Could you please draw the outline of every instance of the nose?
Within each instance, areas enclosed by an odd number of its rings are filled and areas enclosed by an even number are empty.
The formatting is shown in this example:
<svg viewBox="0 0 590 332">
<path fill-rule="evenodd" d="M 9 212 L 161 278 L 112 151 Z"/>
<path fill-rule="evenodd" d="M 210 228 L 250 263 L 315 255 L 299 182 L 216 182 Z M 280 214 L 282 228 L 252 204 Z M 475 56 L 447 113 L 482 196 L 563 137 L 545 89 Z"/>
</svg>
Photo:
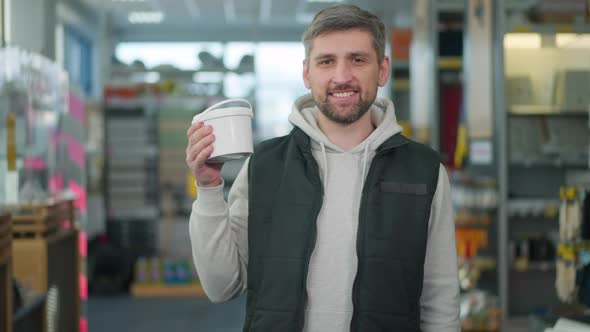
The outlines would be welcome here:
<svg viewBox="0 0 590 332">
<path fill-rule="evenodd" d="M 339 84 L 346 83 L 351 81 L 353 76 L 352 73 L 352 69 L 350 64 L 346 61 L 340 61 L 335 67 L 335 69 L 333 77 L 333 82 L 337 84 Z"/>
</svg>

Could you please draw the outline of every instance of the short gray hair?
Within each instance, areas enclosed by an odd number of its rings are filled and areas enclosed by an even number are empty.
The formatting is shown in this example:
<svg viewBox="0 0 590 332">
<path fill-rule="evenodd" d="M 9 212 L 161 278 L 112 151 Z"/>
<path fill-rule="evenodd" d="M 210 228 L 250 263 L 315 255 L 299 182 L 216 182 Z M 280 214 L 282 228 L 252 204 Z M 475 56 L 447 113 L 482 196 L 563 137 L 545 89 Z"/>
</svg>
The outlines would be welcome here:
<svg viewBox="0 0 590 332">
<path fill-rule="evenodd" d="M 375 15 L 354 5 L 337 5 L 337 6 L 326 8 L 317 13 L 312 21 L 304 32 L 302 38 L 305 49 L 305 58 L 308 59 L 311 50 L 313 39 L 317 37 L 331 32 L 351 30 L 352 29 L 361 29 L 367 31 L 372 35 L 374 48 L 378 55 L 379 63 L 384 59 L 385 53 L 385 27 L 382 21 Z"/>
</svg>

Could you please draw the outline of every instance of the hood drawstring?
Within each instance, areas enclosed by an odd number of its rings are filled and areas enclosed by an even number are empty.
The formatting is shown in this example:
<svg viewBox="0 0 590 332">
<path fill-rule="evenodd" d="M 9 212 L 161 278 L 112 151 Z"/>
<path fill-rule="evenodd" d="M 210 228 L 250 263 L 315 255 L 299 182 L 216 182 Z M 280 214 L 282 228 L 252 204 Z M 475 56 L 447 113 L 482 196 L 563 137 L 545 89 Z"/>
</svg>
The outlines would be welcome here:
<svg viewBox="0 0 590 332">
<path fill-rule="evenodd" d="M 328 167 L 327 154 L 325 146 L 323 142 L 319 142 L 321 147 L 323 160 L 324 165 L 323 169 L 324 169 L 323 183 L 324 191 L 325 193 L 327 189 L 328 177 Z"/>
<path fill-rule="evenodd" d="M 364 190 L 364 185 L 366 177 L 366 171 L 368 155 L 369 144 L 368 143 L 364 145 L 364 149 L 363 156 L 362 165 L 361 184 L 361 191 Z"/>
</svg>

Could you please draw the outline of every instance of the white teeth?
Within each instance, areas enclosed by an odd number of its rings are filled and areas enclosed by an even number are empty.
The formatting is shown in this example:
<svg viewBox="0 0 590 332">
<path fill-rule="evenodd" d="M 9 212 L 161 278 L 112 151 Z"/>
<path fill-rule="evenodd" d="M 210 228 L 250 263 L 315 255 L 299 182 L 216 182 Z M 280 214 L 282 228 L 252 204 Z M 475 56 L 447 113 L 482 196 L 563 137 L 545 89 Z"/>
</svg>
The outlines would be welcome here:
<svg viewBox="0 0 590 332">
<path fill-rule="evenodd" d="M 355 92 L 344 92 L 340 93 L 333 93 L 333 96 L 338 97 L 349 97 L 355 94 L 353 93 Z"/>
</svg>

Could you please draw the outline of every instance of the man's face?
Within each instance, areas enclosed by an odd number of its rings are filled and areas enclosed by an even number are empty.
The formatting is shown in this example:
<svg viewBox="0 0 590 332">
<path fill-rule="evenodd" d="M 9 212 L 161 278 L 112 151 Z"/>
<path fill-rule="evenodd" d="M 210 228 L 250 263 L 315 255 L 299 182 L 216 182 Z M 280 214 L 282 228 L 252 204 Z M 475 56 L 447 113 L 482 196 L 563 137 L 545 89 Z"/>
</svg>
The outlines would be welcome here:
<svg viewBox="0 0 590 332">
<path fill-rule="evenodd" d="M 311 90 L 315 102 L 323 114 L 331 120 L 338 123 L 346 124 L 354 122 L 366 113 L 376 98 L 378 86 L 384 86 L 389 76 L 389 60 L 386 56 L 380 64 L 377 53 L 373 46 L 371 34 L 367 31 L 359 29 L 342 31 L 337 31 L 318 36 L 312 42 L 309 58 L 304 61 L 303 76 L 305 86 Z"/>
</svg>

